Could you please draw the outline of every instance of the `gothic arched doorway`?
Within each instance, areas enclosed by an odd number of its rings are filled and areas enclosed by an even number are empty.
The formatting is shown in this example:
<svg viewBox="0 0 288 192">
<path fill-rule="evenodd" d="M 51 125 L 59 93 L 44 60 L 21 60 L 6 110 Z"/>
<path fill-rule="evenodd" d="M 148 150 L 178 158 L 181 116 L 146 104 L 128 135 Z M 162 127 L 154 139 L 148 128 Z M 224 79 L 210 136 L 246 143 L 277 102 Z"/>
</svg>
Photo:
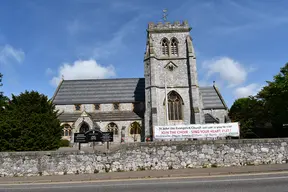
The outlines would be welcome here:
<svg viewBox="0 0 288 192">
<path fill-rule="evenodd" d="M 89 131 L 89 125 L 85 122 L 83 122 L 79 130 L 80 133 L 84 133 L 88 131 Z"/>
</svg>

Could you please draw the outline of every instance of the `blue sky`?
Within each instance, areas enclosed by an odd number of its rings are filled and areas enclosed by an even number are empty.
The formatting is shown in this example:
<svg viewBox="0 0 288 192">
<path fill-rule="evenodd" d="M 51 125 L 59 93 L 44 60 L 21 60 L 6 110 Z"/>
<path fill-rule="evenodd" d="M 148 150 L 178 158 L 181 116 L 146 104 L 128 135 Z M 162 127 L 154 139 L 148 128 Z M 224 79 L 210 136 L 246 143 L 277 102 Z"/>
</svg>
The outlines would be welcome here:
<svg viewBox="0 0 288 192">
<path fill-rule="evenodd" d="M 160 22 L 163 8 L 167 8 L 169 13 L 168 18 L 169 22 L 187 20 L 192 27 L 191 34 L 196 52 L 199 82 L 202 86 L 209 85 L 215 80 L 229 107 L 236 98 L 256 93 L 265 84 L 265 80 L 270 80 L 288 60 L 287 51 L 288 35 L 288 2 L 284 0 L 271 1 L 267 0 L 206 0 L 156 1 L 148 0 L 144 1 L 136 0 L 107 0 L 103 1 L 91 0 L 64 0 L 52 1 L 36 0 L 32 1 L 2 0 L 0 7 L 0 71 L 4 76 L 2 89 L 6 95 L 17 94 L 26 90 L 36 90 L 51 97 L 55 91 L 56 85 L 63 74 L 65 79 L 89 78 L 143 77 L 143 61 L 146 39 L 146 29 L 149 22 Z"/>
</svg>

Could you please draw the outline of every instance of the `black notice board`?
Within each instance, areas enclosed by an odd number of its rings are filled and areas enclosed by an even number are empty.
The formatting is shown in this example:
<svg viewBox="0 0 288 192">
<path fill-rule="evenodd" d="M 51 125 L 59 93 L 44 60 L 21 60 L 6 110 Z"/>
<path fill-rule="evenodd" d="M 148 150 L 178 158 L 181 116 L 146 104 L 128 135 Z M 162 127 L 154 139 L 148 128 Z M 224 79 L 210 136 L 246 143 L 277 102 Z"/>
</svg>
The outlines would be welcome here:
<svg viewBox="0 0 288 192">
<path fill-rule="evenodd" d="M 113 132 L 102 132 L 99 130 L 95 130 L 96 129 L 92 130 L 87 131 L 89 132 L 83 133 L 74 133 L 74 142 L 76 143 L 80 143 L 97 142 L 113 142 Z"/>
<path fill-rule="evenodd" d="M 92 130 L 85 133 L 88 143 L 89 142 L 102 142 L 101 137 L 102 139 L 102 132 L 97 130 Z"/>
<path fill-rule="evenodd" d="M 87 143 L 88 142 L 86 137 L 85 133 L 74 133 L 74 142 L 77 143 Z"/>
<path fill-rule="evenodd" d="M 113 132 L 102 132 L 102 137 L 101 138 L 102 142 L 113 142 Z"/>
</svg>

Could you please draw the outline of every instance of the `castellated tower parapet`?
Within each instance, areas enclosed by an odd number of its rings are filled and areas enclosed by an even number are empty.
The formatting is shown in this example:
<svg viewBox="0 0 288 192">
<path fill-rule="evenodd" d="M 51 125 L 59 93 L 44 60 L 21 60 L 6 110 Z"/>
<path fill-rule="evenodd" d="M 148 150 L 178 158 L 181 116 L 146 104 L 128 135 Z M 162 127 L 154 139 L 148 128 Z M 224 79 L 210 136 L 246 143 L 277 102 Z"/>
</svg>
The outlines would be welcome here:
<svg viewBox="0 0 288 192">
<path fill-rule="evenodd" d="M 180 32 L 189 32 L 192 28 L 189 26 L 188 21 L 183 21 L 182 23 L 179 21 L 175 21 L 174 23 L 166 22 L 160 22 L 156 23 L 150 22 L 148 25 L 148 32 Z"/>
</svg>

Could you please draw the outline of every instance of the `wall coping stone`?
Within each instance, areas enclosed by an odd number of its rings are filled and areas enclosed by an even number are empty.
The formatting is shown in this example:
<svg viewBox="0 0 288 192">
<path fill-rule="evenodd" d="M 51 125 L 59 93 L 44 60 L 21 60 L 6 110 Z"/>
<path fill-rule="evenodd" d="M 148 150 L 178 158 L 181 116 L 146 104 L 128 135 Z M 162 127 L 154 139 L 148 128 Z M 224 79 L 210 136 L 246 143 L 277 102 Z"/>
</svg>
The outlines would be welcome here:
<svg viewBox="0 0 288 192">
<path fill-rule="evenodd" d="M 56 156 L 79 155 L 87 155 L 91 154 L 107 155 L 115 153 L 122 150 L 132 149 L 135 148 L 135 149 L 145 147 L 151 147 L 174 146 L 179 146 L 196 145 L 219 144 L 223 145 L 228 144 L 259 144 L 264 143 L 262 144 L 269 143 L 282 143 L 286 142 L 288 145 L 288 138 L 267 138 L 263 139 L 243 139 L 221 140 L 202 140 L 180 141 L 158 141 L 143 143 L 129 143 L 121 144 L 121 147 L 116 149 L 115 151 L 111 151 L 108 153 L 109 154 L 97 151 L 93 152 L 83 151 L 32 151 L 10 152 L 0 152 L 0 159 L 1 157 L 26 156 L 36 157 L 47 156 Z"/>
</svg>

